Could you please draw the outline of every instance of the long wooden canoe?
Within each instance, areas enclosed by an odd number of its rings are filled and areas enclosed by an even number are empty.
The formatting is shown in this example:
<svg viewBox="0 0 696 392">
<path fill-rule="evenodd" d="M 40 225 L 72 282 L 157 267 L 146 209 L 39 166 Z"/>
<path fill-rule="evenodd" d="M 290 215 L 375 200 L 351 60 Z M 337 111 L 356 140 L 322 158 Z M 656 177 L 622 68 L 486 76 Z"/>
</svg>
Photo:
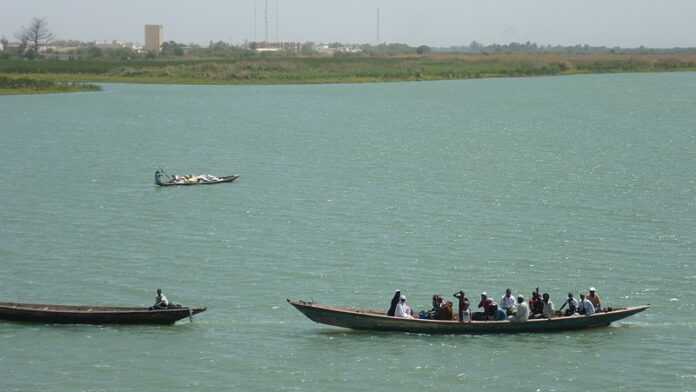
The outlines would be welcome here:
<svg viewBox="0 0 696 392">
<path fill-rule="evenodd" d="M 322 324 L 358 330 L 385 331 L 395 331 L 434 334 L 476 334 L 509 333 L 548 332 L 604 327 L 614 322 L 646 310 L 650 306 L 642 306 L 622 308 L 616 308 L 589 316 L 576 315 L 567 317 L 558 317 L 547 319 L 533 319 L 526 322 L 494 321 L 475 321 L 467 322 L 435 320 L 409 319 L 391 317 L 382 312 L 341 307 L 331 307 L 303 301 L 294 301 L 287 299 L 289 303 L 311 320 Z"/>
<path fill-rule="evenodd" d="M 70 324 L 173 324 L 179 320 L 184 319 L 205 311 L 206 307 L 200 308 L 175 307 L 164 309 L 155 309 L 131 307 L 81 306 L 65 305 L 35 304 L 13 303 L 0 303 L 0 320 L 31 322 L 51 324 L 51 323 Z"/>
</svg>

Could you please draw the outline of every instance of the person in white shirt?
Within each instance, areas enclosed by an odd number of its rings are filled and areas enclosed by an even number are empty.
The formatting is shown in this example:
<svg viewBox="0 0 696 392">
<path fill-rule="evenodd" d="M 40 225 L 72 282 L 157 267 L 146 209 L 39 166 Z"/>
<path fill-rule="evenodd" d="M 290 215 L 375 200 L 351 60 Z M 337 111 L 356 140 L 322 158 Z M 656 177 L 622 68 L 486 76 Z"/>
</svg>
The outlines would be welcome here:
<svg viewBox="0 0 696 392">
<path fill-rule="evenodd" d="M 406 300 L 406 296 L 402 295 L 401 294 L 400 300 L 396 307 L 395 312 L 395 317 L 411 319 L 415 318 L 413 316 L 411 307 L 407 304 Z"/>
<path fill-rule="evenodd" d="M 517 309 L 515 314 L 509 317 L 510 322 L 524 322 L 528 321 L 529 317 L 529 307 L 525 300 L 523 295 L 518 295 L 517 300 Z"/>
<path fill-rule="evenodd" d="M 574 298 L 572 293 L 568 293 L 568 298 L 561 307 L 560 310 L 561 312 L 567 305 L 568 307 L 565 312 L 565 316 L 570 316 L 574 314 L 578 311 L 579 304 L 577 300 Z"/>
<path fill-rule="evenodd" d="M 158 288 L 157 290 L 157 294 L 153 308 L 157 309 L 166 308 L 169 306 L 169 302 L 167 298 L 163 293 L 162 295 L 162 290 Z"/>
<path fill-rule="evenodd" d="M 550 299 L 550 297 L 548 293 L 544 293 L 542 297 L 543 303 L 543 310 L 542 314 L 544 318 L 550 318 L 554 316 L 555 314 L 554 304 L 553 303 Z"/>
<path fill-rule="evenodd" d="M 579 306 L 579 312 L 580 314 L 584 314 L 586 316 L 590 316 L 594 314 L 595 312 L 595 308 L 591 301 L 586 298 L 585 294 L 580 294 L 580 298 L 581 300 Z"/>
<path fill-rule="evenodd" d="M 505 310 L 508 315 L 512 314 L 515 308 L 516 301 L 514 297 L 512 295 L 511 289 L 509 288 L 507 289 L 506 290 L 505 295 L 503 295 L 501 299 L 500 306 L 503 310 Z"/>
</svg>

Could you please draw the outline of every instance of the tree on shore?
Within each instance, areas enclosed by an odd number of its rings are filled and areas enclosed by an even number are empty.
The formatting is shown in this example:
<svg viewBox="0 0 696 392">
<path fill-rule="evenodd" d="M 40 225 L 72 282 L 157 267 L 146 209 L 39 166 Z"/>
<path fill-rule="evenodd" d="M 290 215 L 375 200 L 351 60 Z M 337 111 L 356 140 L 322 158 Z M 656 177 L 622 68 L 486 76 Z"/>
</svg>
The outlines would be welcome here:
<svg viewBox="0 0 696 392">
<path fill-rule="evenodd" d="M 173 41 L 166 41 L 161 44 L 161 49 L 160 54 L 167 56 L 184 56 L 184 45 Z"/>
<path fill-rule="evenodd" d="M 417 46 L 416 53 L 420 55 L 425 55 L 430 53 L 431 52 L 431 48 L 430 47 L 425 45 L 422 45 L 418 47 Z"/>
<path fill-rule="evenodd" d="M 38 55 L 40 48 L 49 44 L 55 37 L 48 29 L 48 24 L 45 18 L 33 18 L 33 19 L 28 27 L 22 27 L 15 37 L 22 43 L 25 50 L 28 49 L 28 55 L 32 57 Z"/>
</svg>

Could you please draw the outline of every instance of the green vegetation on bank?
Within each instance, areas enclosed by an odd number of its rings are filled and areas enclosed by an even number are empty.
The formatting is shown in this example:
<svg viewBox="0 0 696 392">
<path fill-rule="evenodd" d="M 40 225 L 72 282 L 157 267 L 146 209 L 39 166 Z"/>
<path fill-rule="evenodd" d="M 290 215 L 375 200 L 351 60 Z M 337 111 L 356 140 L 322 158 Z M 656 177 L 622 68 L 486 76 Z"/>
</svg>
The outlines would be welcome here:
<svg viewBox="0 0 696 392">
<path fill-rule="evenodd" d="M 272 84 L 341 83 L 465 79 L 495 77 L 517 77 L 590 73 L 645 72 L 659 72 L 685 70 L 696 70 L 696 54 L 687 53 L 655 54 L 587 54 L 512 53 L 508 54 L 445 54 L 381 56 L 347 55 L 325 56 L 287 56 L 261 55 L 232 58 L 165 58 L 126 60 L 58 60 L 38 59 L 32 60 L 10 59 L 0 60 L 0 75 L 14 75 L 53 81 L 63 88 L 63 82 L 87 81 L 98 82 L 170 83 L 195 84 Z"/>
<path fill-rule="evenodd" d="M 60 81 L 40 79 L 33 77 L 14 77 L 0 76 L 0 95 L 34 94 L 75 92 L 86 91 L 96 91 L 101 90 L 101 86 L 80 82 Z"/>
</svg>

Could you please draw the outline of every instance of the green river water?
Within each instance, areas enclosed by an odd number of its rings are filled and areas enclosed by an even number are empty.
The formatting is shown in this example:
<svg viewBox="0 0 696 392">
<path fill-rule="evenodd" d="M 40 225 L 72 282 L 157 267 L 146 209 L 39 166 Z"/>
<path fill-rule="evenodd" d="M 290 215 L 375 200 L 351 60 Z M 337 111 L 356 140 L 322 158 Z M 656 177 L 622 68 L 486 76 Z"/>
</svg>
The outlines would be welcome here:
<svg viewBox="0 0 696 392">
<path fill-rule="evenodd" d="M 0 301 L 77 304 L 150 305 L 158 286 L 176 303 L 209 306 L 198 318 L 169 327 L 41 325 L 0 322 L 0 391 L 424 391 L 696 391 L 696 73 L 585 76 L 357 85 L 289 86 L 196 86 L 106 85 L 103 92 L 0 98 Z M 450 294 L 462 288 L 474 299 L 483 289 L 499 297 L 507 286 L 527 295 L 538 286 L 560 304 L 565 293 L 595 286 L 608 305 L 652 304 L 651 310 L 601 330 L 535 335 L 449 336 L 354 332 L 315 324 L 285 303 L 286 297 L 368 308 L 386 308 L 394 288 L 402 289 L 417 310 L 428 307 L 432 293 Z M 160 166 L 178 174 L 241 174 L 239 183 L 203 187 L 159 188 L 153 185 L 153 171 Z"/>
</svg>

